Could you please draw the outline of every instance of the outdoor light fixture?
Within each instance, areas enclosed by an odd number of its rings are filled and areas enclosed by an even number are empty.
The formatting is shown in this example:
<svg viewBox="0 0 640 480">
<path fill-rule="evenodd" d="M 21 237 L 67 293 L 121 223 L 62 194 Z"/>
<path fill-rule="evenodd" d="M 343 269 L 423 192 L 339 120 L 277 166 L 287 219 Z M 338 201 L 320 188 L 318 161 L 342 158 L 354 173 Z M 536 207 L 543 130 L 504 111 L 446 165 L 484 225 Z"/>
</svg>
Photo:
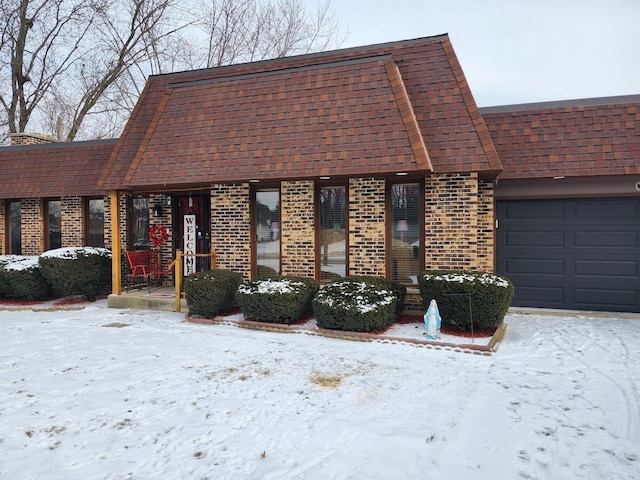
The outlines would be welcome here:
<svg viewBox="0 0 640 480">
<path fill-rule="evenodd" d="M 396 176 L 407 176 L 408 174 L 408 172 L 398 172 L 397 171 Z"/>
<path fill-rule="evenodd" d="M 162 206 L 161 206 L 160 202 L 156 202 L 153 207 L 152 209 L 154 217 L 159 217 L 163 216 Z"/>
<path fill-rule="evenodd" d="M 171 194 L 166 194 L 165 197 L 166 205 L 170 207 L 172 204 L 172 199 Z"/>
</svg>

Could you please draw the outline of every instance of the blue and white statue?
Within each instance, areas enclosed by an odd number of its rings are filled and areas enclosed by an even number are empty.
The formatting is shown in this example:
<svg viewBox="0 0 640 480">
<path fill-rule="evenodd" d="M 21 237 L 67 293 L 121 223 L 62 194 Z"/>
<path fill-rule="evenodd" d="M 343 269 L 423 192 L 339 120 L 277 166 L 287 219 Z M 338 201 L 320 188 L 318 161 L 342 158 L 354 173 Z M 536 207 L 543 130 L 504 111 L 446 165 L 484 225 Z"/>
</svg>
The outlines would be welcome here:
<svg viewBox="0 0 640 480">
<path fill-rule="evenodd" d="M 427 311 L 424 316 L 424 320 L 427 339 L 434 340 L 438 340 L 440 337 L 441 319 L 436 300 L 432 299 L 429 306 Z"/>
</svg>

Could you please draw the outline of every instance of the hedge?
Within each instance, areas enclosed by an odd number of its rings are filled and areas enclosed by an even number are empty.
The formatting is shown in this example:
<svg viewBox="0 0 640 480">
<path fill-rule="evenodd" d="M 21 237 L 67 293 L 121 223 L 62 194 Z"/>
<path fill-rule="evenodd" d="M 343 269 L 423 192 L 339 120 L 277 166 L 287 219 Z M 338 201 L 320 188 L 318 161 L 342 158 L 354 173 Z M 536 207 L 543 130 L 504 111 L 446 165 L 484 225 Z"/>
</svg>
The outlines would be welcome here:
<svg viewBox="0 0 640 480">
<path fill-rule="evenodd" d="M 235 294 L 243 279 L 240 273 L 224 270 L 210 270 L 185 277 L 184 286 L 184 290 L 189 310 L 190 315 L 209 317 L 213 317 L 223 312 L 236 305 Z"/>
</svg>

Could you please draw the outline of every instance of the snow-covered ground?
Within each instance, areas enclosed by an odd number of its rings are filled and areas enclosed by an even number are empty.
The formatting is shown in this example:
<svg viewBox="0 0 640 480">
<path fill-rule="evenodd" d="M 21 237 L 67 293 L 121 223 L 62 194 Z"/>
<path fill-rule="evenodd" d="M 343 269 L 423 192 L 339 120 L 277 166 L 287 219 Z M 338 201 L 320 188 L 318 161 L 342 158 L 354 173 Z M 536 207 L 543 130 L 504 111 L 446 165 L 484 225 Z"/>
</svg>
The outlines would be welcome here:
<svg viewBox="0 0 640 480">
<path fill-rule="evenodd" d="M 201 325 L 184 322 L 184 315 L 174 313 L 107 309 L 102 301 L 80 310 L 52 312 L 0 311 L 0 479 L 448 479 L 640 479 L 640 319 L 509 314 L 507 333 L 497 353 L 487 356 L 424 348 L 405 343 L 355 342 L 313 336 L 248 330 L 229 325 Z"/>
</svg>

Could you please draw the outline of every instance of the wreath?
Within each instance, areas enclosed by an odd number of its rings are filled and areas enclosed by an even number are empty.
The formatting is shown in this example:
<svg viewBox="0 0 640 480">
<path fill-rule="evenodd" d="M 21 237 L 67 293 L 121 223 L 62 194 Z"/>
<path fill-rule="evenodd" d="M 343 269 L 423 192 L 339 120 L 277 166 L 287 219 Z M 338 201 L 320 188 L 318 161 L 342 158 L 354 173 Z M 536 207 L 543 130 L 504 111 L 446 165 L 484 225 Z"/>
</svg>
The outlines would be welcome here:
<svg viewBox="0 0 640 480">
<path fill-rule="evenodd" d="M 159 225 L 151 225 L 149 228 L 149 237 L 155 248 L 159 248 L 165 241 L 168 235 L 166 227 Z"/>
</svg>

